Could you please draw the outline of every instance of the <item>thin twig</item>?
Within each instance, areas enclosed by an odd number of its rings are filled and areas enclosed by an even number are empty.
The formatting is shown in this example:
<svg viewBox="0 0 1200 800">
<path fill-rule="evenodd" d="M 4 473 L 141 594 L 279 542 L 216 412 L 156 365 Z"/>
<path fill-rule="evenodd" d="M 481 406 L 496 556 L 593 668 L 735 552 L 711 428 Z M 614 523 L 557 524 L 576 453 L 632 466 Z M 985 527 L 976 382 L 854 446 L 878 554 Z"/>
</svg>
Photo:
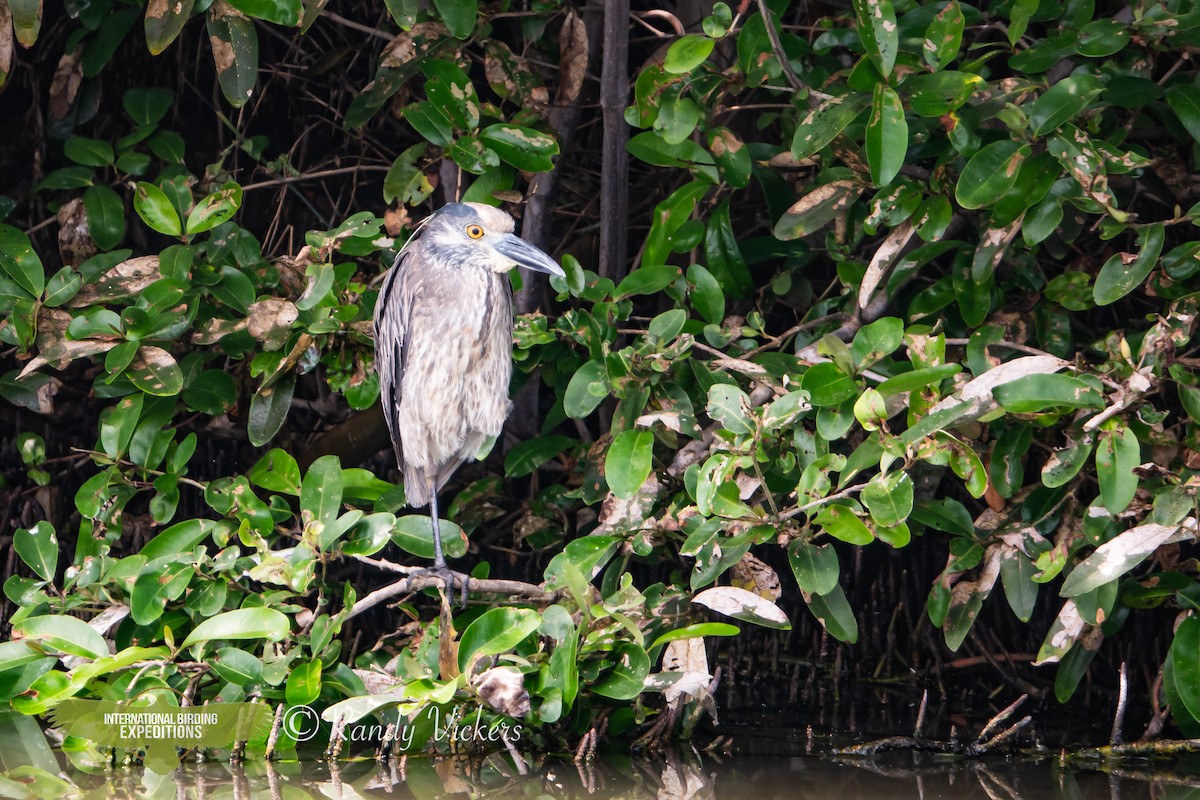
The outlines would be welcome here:
<svg viewBox="0 0 1200 800">
<path fill-rule="evenodd" d="M 339 168 L 292 176 L 283 176 L 269 180 L 246 185 L 242 187 L 243 192 L 257 189 L 274 187 L 292 183 L 318 179 L 363 171 L 378 171 L 385 172 L 389 170 L 391 166 L 377 165 L 358 165 L 358 166 Z"/>
<path fill-rule="evenodd" d="M 765 0 L 756 0 L 763 19 L 765 28 L 773 50 L 791 87 L 798 92 L 804 89 L 804 85 L 794 71 L 784 51 L 780 37 L 770 13 Z"/>
</svg>

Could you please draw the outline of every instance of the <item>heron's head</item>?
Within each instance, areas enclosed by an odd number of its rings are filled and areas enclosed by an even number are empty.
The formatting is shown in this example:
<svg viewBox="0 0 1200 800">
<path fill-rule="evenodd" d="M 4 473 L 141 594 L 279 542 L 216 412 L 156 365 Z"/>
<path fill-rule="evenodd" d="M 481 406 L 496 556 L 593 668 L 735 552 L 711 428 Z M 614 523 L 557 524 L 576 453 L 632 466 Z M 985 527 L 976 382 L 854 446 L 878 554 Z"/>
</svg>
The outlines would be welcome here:
<svg viewBox="0 0 1200 800">
<path fill-rule="evenodd" d="M 562 276 L 564 272 L 558 264 L 541 250 L 513 234 L 514 222 L 511 216 L 499 209 L 480 203 L 469 202 L 447 204 L 434 213 L 422 226 L 420 236 L 424 252 L 447 266 L 469 268 L 481 268 L 500 273 L 508 272 L 514 267 L 521 267 L 544 273 Z"/>
</svg>

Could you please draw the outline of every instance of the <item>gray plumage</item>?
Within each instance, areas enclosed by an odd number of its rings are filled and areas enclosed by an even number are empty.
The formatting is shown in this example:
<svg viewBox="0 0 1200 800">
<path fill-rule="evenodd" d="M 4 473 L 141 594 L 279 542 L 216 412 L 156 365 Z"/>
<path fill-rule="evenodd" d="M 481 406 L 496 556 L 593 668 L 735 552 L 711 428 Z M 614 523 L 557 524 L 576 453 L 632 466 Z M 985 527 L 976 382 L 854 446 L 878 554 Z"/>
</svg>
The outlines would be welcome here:
<svg viewBox="0 0 1200 800">
<path fill-rule="evenodd" d="M 512 367 L 512 300 L 508 272 L 516 266 L 562 275 L 562 269 L 544 253 L 513 235 L 513 218 L 499 209 L 476 203 L 448 204 L 423 221 L 398 256 L 381 289 L 375 311 L 376 361 L 384 413 L 404 479 L 406 495 L 411 506 L 431 505 L 431 516 L 437 529 L 436 494 L 464 461 L 473 460 L 485 443 L 499 435 L 510 408 L 508 390 Z M 444 569 L 439 537 L 435 535 L 435 568 Z"/>
</svg>

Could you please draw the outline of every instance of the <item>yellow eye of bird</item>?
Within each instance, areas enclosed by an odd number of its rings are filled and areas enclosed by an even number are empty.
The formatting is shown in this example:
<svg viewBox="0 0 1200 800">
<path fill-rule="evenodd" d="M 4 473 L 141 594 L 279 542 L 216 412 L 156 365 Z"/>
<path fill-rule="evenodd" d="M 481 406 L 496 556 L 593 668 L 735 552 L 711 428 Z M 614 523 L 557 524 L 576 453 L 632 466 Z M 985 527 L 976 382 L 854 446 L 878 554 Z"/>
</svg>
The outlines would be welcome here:
<svg viewBox="0 0 1200 800">
<path fill-rule="evenodd" d="M 482 238 L 484 234 L 484 230 L 481 226 L 474 224 L 467 226 L 465 230 L 468 236 L 473 239 L 478 239 Z"/>
</svg>

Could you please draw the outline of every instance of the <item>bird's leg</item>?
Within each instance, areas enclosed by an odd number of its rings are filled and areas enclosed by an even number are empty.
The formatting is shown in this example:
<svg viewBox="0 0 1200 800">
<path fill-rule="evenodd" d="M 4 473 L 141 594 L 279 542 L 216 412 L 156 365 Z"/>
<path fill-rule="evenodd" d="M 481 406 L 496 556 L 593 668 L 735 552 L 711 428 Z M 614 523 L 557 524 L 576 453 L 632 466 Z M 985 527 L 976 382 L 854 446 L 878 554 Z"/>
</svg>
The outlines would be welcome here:
<svg viewBox="0 0 1200 800">
<path fill-rule="evenodd" d="M 445 561 L 442 542 L 440 534 L 440 523 L 436 491 L 431 493 L 430 508 L 435 558 L 433 571 L 441 576 L 452 594 L 455 587 L 455 573 L 449 569 Z M 465 608 L 467 603 L 469 584 L 469 577 L 464 574 L 462 578 L 460 606 Z"/>
</svg>

